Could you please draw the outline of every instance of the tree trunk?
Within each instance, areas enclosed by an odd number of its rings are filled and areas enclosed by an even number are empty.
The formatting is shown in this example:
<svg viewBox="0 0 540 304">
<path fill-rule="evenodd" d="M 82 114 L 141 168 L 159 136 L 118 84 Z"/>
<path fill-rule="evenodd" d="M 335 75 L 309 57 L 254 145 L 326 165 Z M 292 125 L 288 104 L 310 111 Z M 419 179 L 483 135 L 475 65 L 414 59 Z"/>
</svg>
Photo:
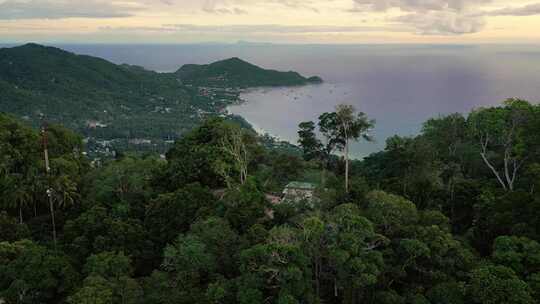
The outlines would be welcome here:
<svg viewBox="0 0 540 304">
<path fill-rule="evenodd" d="M 499 173 L 489 161 L 485 153 L 480 153 L 482 158 L 487 166 L 488 166 L 496 177 L 499 182 L 505 191 L 507 190 L 507 186 L 501 177 Z"/>
<path fill-rule="evenodd" d="M 345 144 L 345 189 L 346 193 L 349 193 L 349 141 L 350 140 L 346 139 Z"/>
<path fill-rule="evenodd" d="M 46 193 L 48 197 L 49 204 L 51 215 L 52 226 L 53 232 L 53 238 L 55 250 L 57 249 L 56 227 L 54 213 L 54 207 L 52 197 L 52 190 L 50 186 L 51 185 L 50 176 L 50 166 L 48 150 L 48 145 L 47 130 L 45 125 L 42 130 L 43 140 L 43 146 L 45 165 L 45 170 L 47 178 L 48 188 Z"/>
<path fill-rule="evenodd" d="M 51 214 L 51 218 L 53 234 L 53 240 L 55 248 L 56 250 L 57 242 L 57 237 L 56 230 L 55 217 L 53 201 L 51 196 L 52 194 L 50 188 L 49 190 L 48 197 L 49 201 L 49 205 Z"/>
<path fill-rule="evenodd" d="M 324 190 L 325 185 L 326 173 L 326 169 L 324 168 L 322 168 L 321 173 L 321 185 Z"/>
<path fill-rule="evenodd" d="M 315 262 L 315 274 L 316 292 L 317 300 L 321 299 L 320 298 L 320 268 L 319 259 L 317 258 Z"/>
<path fill-rule="evenodd" d="M 343 302 L 346 304 L 356 304 L 356 291 L 352 284 L 350 286 L 346 288 Z"/>
<path fill-rule="evenodd" d="M 450 187 L 451 191 L 450 189 L 451 200 L 454 201 L 455 197 L 455 183 L 454 178 L 452 178 L 450 183 Z"/>
<path fill-rule="evenodd" d="M 23 216 L 22 209 L 22 205 L 19 205 L 19 216 L 20 224 L 23 224 Z"/>
<path fill-rule="evenodd" d="M 512 191 L 514 190 L 514 183 L 517 172 L 518 167 L 516 163 L 516 160 L 512 158 L 510 152 L 511 154 L 510 148 L 506 148 L 505 152 L 504 161 L 504 172 L 508 187 L 509 190 Z M 510 173 L 509 165 L 512 160 L 513 168 L 512 173 Z"/>
<path fill-rule="evenodd" d="M 326 181 L 326 176 L 327 172 L 326 172 L 329 165 L 329 159 L 328 161 L 329 155 L 327 159 L 326 155 L 325 158 L 321 160 L 322 171 L 321 172 L 321 184 L 323 189 L 325 189 Z"/>
</svg>

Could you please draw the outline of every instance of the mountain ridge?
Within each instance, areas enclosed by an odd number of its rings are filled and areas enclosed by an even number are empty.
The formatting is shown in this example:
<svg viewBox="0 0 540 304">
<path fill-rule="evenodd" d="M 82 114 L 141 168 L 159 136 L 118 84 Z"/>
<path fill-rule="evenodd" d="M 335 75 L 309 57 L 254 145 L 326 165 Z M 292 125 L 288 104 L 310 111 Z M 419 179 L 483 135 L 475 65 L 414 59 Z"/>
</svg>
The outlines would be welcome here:
<svg viewBox="0 0 540 304">
<path fill-rule="evenodd" d="M 322 82 L 321 78 L 317 76 L 307 78 L 294 71 L 280 71 L 269 69 L 265 69 L 236 57 L 229 58 L 208 64 L 185 64 L 174 73 L 186 84 L 194 85 L 207 84 L 222 87 L 233 87 L 244 88 L 258 86 L 288 86 L 303 85 Z"/>
</svg>

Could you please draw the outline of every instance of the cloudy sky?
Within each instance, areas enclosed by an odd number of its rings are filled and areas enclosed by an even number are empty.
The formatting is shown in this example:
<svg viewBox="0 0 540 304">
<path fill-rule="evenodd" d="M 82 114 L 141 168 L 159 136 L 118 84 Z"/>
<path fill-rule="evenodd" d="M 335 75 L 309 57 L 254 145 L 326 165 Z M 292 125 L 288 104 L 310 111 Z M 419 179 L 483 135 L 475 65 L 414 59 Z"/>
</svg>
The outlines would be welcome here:
<svg viewBox="0 0 540 304">
<path fill-rule="evenodd" d="M 247 41 L 285 43 L 540 43 L 540 0 L 321 0 L 89 0 L 0 0 L 0 43 L 33 41 L 38 42 L 133 43 L 182 43 Z"/>
</svg>

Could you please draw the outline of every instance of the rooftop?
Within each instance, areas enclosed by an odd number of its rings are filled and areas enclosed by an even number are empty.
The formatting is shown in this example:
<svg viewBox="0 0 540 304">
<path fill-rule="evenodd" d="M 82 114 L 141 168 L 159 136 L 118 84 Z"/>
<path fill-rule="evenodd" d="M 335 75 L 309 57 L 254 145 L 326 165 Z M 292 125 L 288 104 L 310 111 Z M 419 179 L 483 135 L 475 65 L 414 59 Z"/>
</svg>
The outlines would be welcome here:
<svg viewBox="0 0 540 304">
<path fill-rule="evenodd" d="M 300 182 L 294 181 L 295 182 L 291 182 L 284 188 L 289 189 L 295 189 L 310 190 L 314 190 L 316 189 L 316 185 L 311 183 L 304 182 Z"/>
</svg>

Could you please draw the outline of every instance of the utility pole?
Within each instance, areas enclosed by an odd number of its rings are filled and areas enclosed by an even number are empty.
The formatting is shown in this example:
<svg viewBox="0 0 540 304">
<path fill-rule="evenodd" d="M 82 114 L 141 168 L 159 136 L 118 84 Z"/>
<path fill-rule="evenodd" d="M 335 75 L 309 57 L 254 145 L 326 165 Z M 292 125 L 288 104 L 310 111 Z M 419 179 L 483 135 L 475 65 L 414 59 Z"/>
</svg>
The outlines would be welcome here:
<svg viewBox="0 0 540 304">
<path fill-rule="evenodd" d="M 55 248 L 56 250 L 57 245 L 56 226 L 55 222 L 54 207 L 52 195 L 53 191 L 50 185 L 50 167 L 48 149 L 47 125 L 48 123 L 44 122 L 41 129 L 43 144 L 44 155 L 45 163 L 45 167 L 47 182 L 47 188 L 46 192 L 50 209 L 53 232 L 53 239 Z"/>
</svg>

